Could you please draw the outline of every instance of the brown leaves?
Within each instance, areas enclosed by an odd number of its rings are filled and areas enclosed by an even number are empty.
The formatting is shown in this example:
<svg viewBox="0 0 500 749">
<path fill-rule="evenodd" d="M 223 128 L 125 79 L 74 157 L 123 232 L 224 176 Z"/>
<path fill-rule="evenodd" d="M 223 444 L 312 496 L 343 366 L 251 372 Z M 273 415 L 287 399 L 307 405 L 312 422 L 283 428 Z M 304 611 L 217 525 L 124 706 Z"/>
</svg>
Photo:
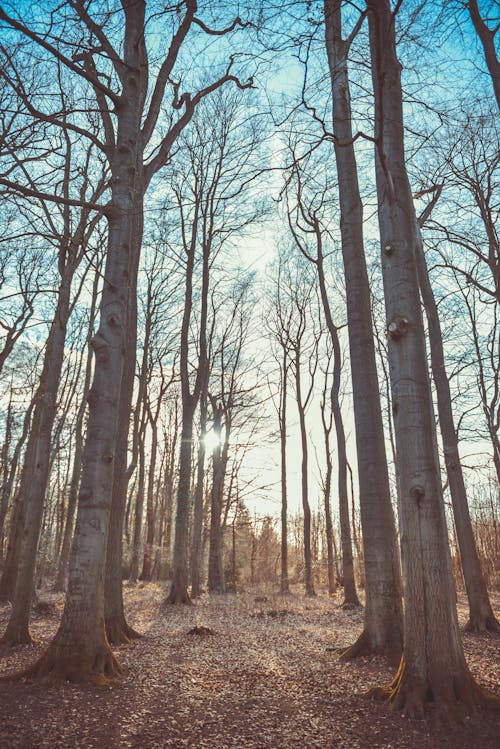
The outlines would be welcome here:
<svg viewBox="0 0 500 749">
<path fill-rule="evenodd" d="M 403 720 L 385 705 L 362 698 L 366 689 L 388 683 L 394 672 L 381 657 L 362 658 L 344 665 L 335 653 L 324 651 L 328 647 L 345 647 L 354 641 L 362 629 L 363 615 L 359 610 L 342 611 L 339 601 L 323 595 L 307 600 L 301 594 L 285 596 L 273 593 L 203 597 L 196 605 L 159 608 L 165 594 L 159 585 L 124 587 L 129 623 L 145 636 L 115 651 L 129 673 L 112 690 L 69 685 L 47 690 L 31 685 L 0 685 L 0 749 L 71 749 L 93 747 L 116 749 L 151 749 L 158 747 L 209 749 L 305 749 L 383 749 L 434 749 L 440 745 L 461 749 L 493 749 L 499 720 L 485 720 L 471 732 L 466 726 L 461 731 L 432 733 L 426 722 Z M 498 681 L 499 640 L 489 635 L 463 635 L 471 669 L 481 683 L 490 688 Z M 39 648 L 24 647 L 0 651 L 0 673 L 28 666 L 53 635 L 58 622 L 53 613 L 47 617 L 37 616 L 33 623 L 34 634 L 45 641 Z M 9 612 L 7 606 L 0 608 L 0 622 L 4 627 Z M 61 599 L 43 596 L 57 605 Z"/>
</svg>

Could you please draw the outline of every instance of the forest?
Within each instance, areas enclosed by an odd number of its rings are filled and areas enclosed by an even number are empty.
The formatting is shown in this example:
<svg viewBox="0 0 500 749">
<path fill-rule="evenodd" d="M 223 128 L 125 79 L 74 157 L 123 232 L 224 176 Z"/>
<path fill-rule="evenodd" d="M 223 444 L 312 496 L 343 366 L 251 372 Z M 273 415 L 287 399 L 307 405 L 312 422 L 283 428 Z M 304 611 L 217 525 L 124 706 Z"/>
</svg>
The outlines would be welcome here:
<svg viewBox="0 0 500 749">
<path fill-rule="evenodd" d="M 494 749 L 500 734 L 500 138 L 499 0 L 231 0 L 0 0 L 0 749 L 116 747 L 313 748 Z"/>
</svg>

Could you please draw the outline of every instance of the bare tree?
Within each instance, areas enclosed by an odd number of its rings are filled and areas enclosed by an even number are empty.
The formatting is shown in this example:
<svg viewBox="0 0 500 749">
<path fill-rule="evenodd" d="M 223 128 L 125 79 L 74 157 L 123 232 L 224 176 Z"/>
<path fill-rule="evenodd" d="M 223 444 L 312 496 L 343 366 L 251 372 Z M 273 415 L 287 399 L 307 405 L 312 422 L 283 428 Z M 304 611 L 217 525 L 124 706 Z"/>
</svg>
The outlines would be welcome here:
<svg viewBox="0 0 500 749">
<path fill-rule="evenodd" d="M 114 453 L 118 437 L 126 431 L 124 419 L 119 425 L 119 415 L 130 411 L 133 379 L 124 367 L 124 353 L 135 360 L 136 296 L 137 273 L 143 230 L 144 191 L 154 176 L 169 158 L 173 143 L 191 118 L 198 103 L 207 95 L 229 82 L 243 86 L 228 66 L 221 76 L 192 95 L 182 91 L 172 77 L 181 47 L 190 30 L 199 30 L 203 35 L 212 33 L 211 29 L 196 17 L 197 5 L 194 0 L 185 0 L 174 26 L 164 37 L 168 46 L 158 64 L 156 79 L 149 79 L 149 64 L 146 43 L 146 3 L 124 2 L 118 10 L 122 30 L 121 57 L 106 29 L 111 19 L 115 29 L 117 16 L 113 13 L 97 21 L 83 2 L 65 3 L 48 16 L 51 29 L 50 38 L 33 30 L 27 23 L 0 10 L 0 20 L 65 67 L 81 84 L 85 83 L 97 106 L 104 140 L 94 136 L 93 141 L 105 154 L 111 167 L 110 201 L 105 211 L 109 229 L 99 327 L 92 341 L 96 360 L 93 383 L 89 395 L 89 420 L 66 604 L 60 627 L 50 647 L 30 671 L 33 675 L 57 680 L 66 678 L 102 682 L 123 670 L 110 650 L 104 629 L 104 570 L 113 485 Z M 158 122 L 168 86 L 173 92 L 172 117 L 161 137 L 156 139 Z M 38 117 L 49 117 L 66 128 L 81 129 L 77 123 L 61 123 L 56 114 L 39 112 Z M 224 31 L 229 33 L 243 24 L 238 17 Z M 61 11 L 64 15 L 64 34 L 60 33 Z M 146 149 L 154 142 L 151 153 Z"/>
<path fill-rule="evenodd" d="M 399 562 L 390 492 L 371 314 L 371 298 L 364 250 L 362 205 L 359 188 L 352 122 L 348 59 L 350 48 L 363 20 L 363 15 L 357 19 L 349 35 L 344 38 L 341 3 L 325 1 L 325 39 L 332 89 L 335 159 L 339 188 L 341 243 L 344 268 L 357 452 L 358 472 L 366 583 L 366 605 L 364 630 L 357 642 L 343 654 L 345 659 L 366 652 L 382 652 L 394 659 L 399 657 L 402 645 L 402 616 Z"/>
<path fill-rule="evenodd" d="M 487 704 L 487 698 L 474 681 L 467 667 L 459 635 L 451 564 L 436 444 L 436 439 L 414 249 L 416 238 L 416 217 L 405 163 L 401 71 L 396 52 L 394 17 L 388 0 L 368 1 L 372 71 L 375 105 L 375 149 L 379 223 L 382 252 L 382 266 L 389 341 L 388 352 L 391 368 L 391 383 L 401 510 L 400 515 L 405 606 L 404 651 L 398 672 L 384 694 L 399 709 L 412 716 L 422 716 L 427 699 L 432 695 L 437 721 L 455 722 L 462 714 Z"/>
</svg>

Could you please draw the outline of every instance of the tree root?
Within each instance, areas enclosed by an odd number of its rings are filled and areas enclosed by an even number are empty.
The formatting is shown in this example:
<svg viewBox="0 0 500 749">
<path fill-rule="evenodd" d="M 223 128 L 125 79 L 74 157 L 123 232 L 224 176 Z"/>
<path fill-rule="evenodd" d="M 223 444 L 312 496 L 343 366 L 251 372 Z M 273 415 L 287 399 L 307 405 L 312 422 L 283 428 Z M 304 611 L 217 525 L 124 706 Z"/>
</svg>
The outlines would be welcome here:
<svg viewBox="0 0 500 749">
<path fill-rule="evenodd" d="M 438 688 L 433 689 L 429 681 L 412 678 L 407 672 L 403 657 L 397 672 L 391 683 L 384 687 L 376 687 L 369 690 L 366 696 L 389 702 L 392 709 L 409 718 L 423 720 L 426 716 L 426 709 L 431 706 L 433 723 L 437 729 L 452 729 L 464 722 L 466 718 L 474 717 L 482 711 L 500 711 L 500 698 L 479 686 L 468 672 L 461 679 L 442 679 Z"/>
<path fill-rule="evenodd" d="M 121 617 L 115 617 L 110 619 L 106 619 L 105 626 L 108 642 L 117 645 L 128 644 L 131 640 L 140 638 L 142 635 L 135 630 L 128 624 L 123 616 Z"/>
<path fill-rule="evenodd" d="M 26 670 L 2 677 L 1 681 L 5 682 L 18 681 L 22 679 L 28 679 L 47 686 L 59 685 L 67 681 L 75 683 L 83 683 L 104 686 L 108 685 L 115 679 L 124 674 L 125 670 L 106 643 L 95 652 L 91 652 L 74 648 L 62 648 L 56 645 L 56 639 L 38 661 Z"/>
<path fill-rule="evenodd" d="M 387 643 L 384 649 L 374 647 L 366 630 L 364 630 L 358 638 L 355 643 L 348 647 L 339 649 L 339 660 L 344 661 L 348 661 L 360 657 L 372 655 L 381 655 L 387 657 L 389 661 L 392 665 L 397 665 L 401 657 L 401 652 L 399 648 L 391 643 Z"/>
<path fill-rule="evenodd" d="M 477 634 L 488 632 L 493 634 L 500 635 L 500 624 L 493 614 L 485 616 L 471 616 L 465 626 L 464 631 L 472 633 L 479 633 Z"/>
<path fill-rule="evenodd" d="M 163 607 L 171 604 L 175 605 L 177 604 L 194 605 L 188 593 L 184 590 L 180 591 L 172 588 L 163 603 Z"/>
</svg>

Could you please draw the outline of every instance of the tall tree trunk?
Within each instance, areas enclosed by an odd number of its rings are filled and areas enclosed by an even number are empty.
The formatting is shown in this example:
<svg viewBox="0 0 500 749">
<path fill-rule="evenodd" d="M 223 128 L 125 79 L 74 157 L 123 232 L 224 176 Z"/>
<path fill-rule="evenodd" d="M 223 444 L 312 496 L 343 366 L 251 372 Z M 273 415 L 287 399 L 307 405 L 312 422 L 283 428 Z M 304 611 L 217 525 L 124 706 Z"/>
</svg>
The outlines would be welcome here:
<svg viewBox="0 0 500 749">
<path fill-rule="evenodd" d="M 137 244 L 134 240 L 134 208 L 137 204 L 136 191 L 142 182 L 137 173 L 142 146 L 139 128 L 146 87 L 145 74 L 144 18 L 145 2 L 128 4 L 124 7 L 126 27 L 120 107 L 116 107 L 117 130 L 116 145 L 111 154 L 111 203 L 107 213 L 109 223 L 108 244 L 101 299 L 99 328 L 92 341 L 95 356 L 94 379 L 89 395 L 89 417 L 74 539 L 69 569 L 68 589 L 61 624 L 50 646 L 29 672 L 39 678 L 103 683 L 122 669 L 109 647 L 104 624 L 104 582 L 107 540 L 112 497 L 114 464 L 120 411 L 124 359 L 127 348 L 126 337 L 127 311 L 130 295 L 136 293 L 136 280 L 131 270 L 136 264 Z"/>
<path fill-rule="evenodd" d="M 280 593 L 289 593 L 288 556 L 288 513 L 287 480 L 286 448 L 287 440 L 287 396 L 288 374 L 289 365 L 288 360 L 288 351 L 283 346 L 282 376 L 279 411 L 280 444 L 281 492 L 281 565 L 280 588 Z"/>
<path fill-rule="evenodd" d="M 332 517 L 330 500 L 333 465 L 331 456 L 330 439 L 332 424 L 331 413 L 327 422 L 326 413 L 326 397 L 328 377 L 328 367 L 325 370 L 325 380 L 322 399 L 321 400 L 321 413 L 324 437 L 326 469 L 323 488 L 325 517 L 325 528 L 327 552 L 328 588 L 329 595 L 334 596 L 336 589 L 335 573 L 334 566 L 335 562 L 334 555 L 334 542 Z"/>
<path fill-rule="evenodd" d="M 302 455 L 301 464 L 301 493 L 303 512 L 303 520 L 304 524 L 303 535 L 304 542 L 305 584 L 306 596 L 315 596 L 313 573 L 312 566 L 311 543 L 311 514 L 308 493 L 308 454 L 307 433 L 304 408 L 302 401 L 300 364 L 300 356 L 299 349 L 297 349 L 295 359 L 295 377 L 297 401 L 299 416 Z"/>
<path fill-rule="evenodd" d="M 187 400 L 183 399 L 178 481 L 174 547 L 173 560 L 173 571 L 171 587 L 167 599 L 167 603 L 190 603 L 190 598 L 188 592 L 188 530 L 191 482 L 191 464 L 194 406 L 192 397 Z"/>
<path fill-rule="evenodd" d="M 420 289 L 426 314 L 430 347 L 432 372 L 437 395 L 437 404 L 446 470 L 453 508 L 457 538 L 469 606 L 469 620 L 466 626 L 466 630 L 479 632 L 488 630 L 500 633 L 500 625 L 496 619 L 492 609 L 483 575 L 472 528 L 464 479 L 458 447 L 458 436 L 455 428 L 449 383 L 446 371 L 441 328 L 438 310 L 428 273 L 419 226 L 416 227 L 416 257 Z"/>
<path fill-rule="evenodd" d="M 146 581 L 151 580 L 153 559 L 153 549 L 155 530 L 155 514 L 154 495 L 155 479 L 158 444 L 158 433 L 156 421 L 150 419 L 152 432 L 151 449 L 151 457 L 149 466 L 147 492 L 146 523 L 147 523 L 146 534 L 146 540 L 144 550 L 143 564 L 140 579 Z"/>
<path fill-rule="evenodd" d="M 127 467 L 128 451 L 128 441 L 136 364 L 137 330 L 137 277 L 142 238 L 144 217 L 143 210 L 143 183 L 140 177 L 141 171 L 138 163 L 136 183 L 133 232 L 131 241 L 130 276 L 127 305 L 126 352 L 123 368 L 118 409 L 113 478 L 106 556 L 104 588 L 104 616 L 106 636 L 109 642 L 115 644 L 127 643 L 140 635 L 127 622 L 124 609 L 123 592 L 123 535 L 128 486 L 135 464 Z"/>
<path fill-rule="evenodd" d="M 136 583 L 139 575 L 139 562 L 141 554 L 143 530 L 143 518 L 145 487 L 145 474 L 146 470 L 145 459 L 145 423 L 142 422 L 138 438 L 139 458 L 138 473 L 137 490 L 135 502 L 134 529 L 132 547 L 132 554 L 129 578 L 129 582 Z"/>
<path fill-rule="evenodd" d="M 92 353 L 91 340 L 94 330 L 96 305 L 100 274 L 96 272 L 94 280 L 89 322 L 89 333 L 87 341 L 87 357 L 81 403 L 78 410 L 75 427 L 75 438 L 73 466 L 64 531 L 61 553 L 59 559 L 58 570 L 54 586 L 54 591 L 62 591 L 66 589 L 68 564 L 74 527 L 74 523 L 80 479 L 84 444 L 84 419 L 87 406 L 87 400 L 90 387 L 92 370 Z"/>
<path fill-rule="evenodd" d="M 0 538 L 3 550 L 3 541 L 4 523 L 9 501 L 13 493 L 14 484 L 21 451 L 29 433 L 32 415 L 37 397 L 36 392 L 25 413 L 22 431 L 13 453 L 8 472 L 3 477 L 1 491 L 1 504 L 3 516 L 0 524 L 1 530 Z M 14 501 L 10 526 L 9 539 L 2 576 L 0 580 L 0 601 L 11 598 L 13 594 L 15 585 L 15 575 L 17 571 L 17 560 L 14 551 L 16 547 L 16 532 L 20 509 L 20 497 L 16 496 Z"/>
<path fill-rule="evenodd" d="M 45 496 L 49 474 L 51 437 L 57 406 L 57 396 L 64 356 L 64 349 L 67 324 L 70 312 L 70 300 L 72 272 L 68 272 L 61 282 L 56 310 L 47 341 L 39 389 L 39 396 L 35 406 L 28 448 L 21 478 L 20 492 L 25 507 L 21 549 L 12 609 L 5 633 L 2 640 L 11 644 L 31 643 L 32 639 L 29 630 L 29 623 L 38 545 L 43 514 Z"/>
<path fill-rule="evenodd" d="M 193 529 L 192 534 L 191 569 L 191 594 L 192 598 L 201 596 L 202 580 L 201 582 L 202 551 L 203 509 L 203 494 L 205 474 L 205 464 L 206 448 L 205 441 L 207 421 L 207 377 L 205 377 L 200 398 L 200 431 L 198 451 L 196 484 L 194 495 Z"/>
<path fill-rule="evenodd" d="M 405 163 L 402 94 L 400 75 L 401 67 L 396 54 L 394 19 L 389 0 L 368 0 L 372 70 L 375 104 L 375 152 L 379 223 L 382 252 L 382 267 L 387 320 L 388 346 L 401 508 L 401 532 L 405 603 L 404 651 L 397 674 L 385 692 L 397 708 L 412 716 L 422 717 L 427 700 L 433 699 L 436 720 L 451 723 L 487 700 L 474 681 L 467 667 L 459 634 L 453 580 L 436 445 L 433 413 L 415 255 L 416 219 Z"/>
<path fill-rule="evenodd" d="M 208 586 L 209 592 L 225 593 L 225 588 L 222 541 L 221 519 L 225 469 L 224 458 L 221 444 L 222 416 L 222 407 L 213 403 L 214 416 L 212 429 L 218 440 L 213 452 L 213 474 L 211 498 L 210 530 L 209 541 Z"/>
<path fill-rule="evenodd" d="M 353 143 L 347 57 L 350 45 L 342 39 L 342 25 L 340 1 L 325 0 L 326 46 L 332 84 L 334 129 L 336 135 L 335 152 L 341 214 L 342 255 L 344 264 L 358 468 L 358 473 L 366 582 L 365 620 L 363 632 L 357 642 L 342 655 L 344 659 L 371 652 L 384 654 L 394 660 L 399 657 L 402 647 L 402 611 L 399 561 L 389 483 L 370 306 L 370 291 L 364 251 L 362 205 L 359 192 L 356 161 Z"/>
</svg>

